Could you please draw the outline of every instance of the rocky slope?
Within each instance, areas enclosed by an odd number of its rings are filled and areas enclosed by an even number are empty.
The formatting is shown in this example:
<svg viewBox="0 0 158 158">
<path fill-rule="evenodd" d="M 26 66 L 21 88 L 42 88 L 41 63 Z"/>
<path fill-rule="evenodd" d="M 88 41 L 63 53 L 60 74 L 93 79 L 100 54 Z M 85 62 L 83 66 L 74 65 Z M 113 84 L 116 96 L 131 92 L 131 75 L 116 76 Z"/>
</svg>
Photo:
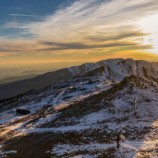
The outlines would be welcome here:
<svg viewBox="0 0 158 158">
<path fill-rule="evenodd" d="M 55 89 L 46 89 L 40 92 L 25 95 L 22 99 L 16 102 L 3 104 L 0 114 L 0 136 L 1 144 L 0 153 L 1 157 L 16 158 L 26 158 L 30 157 L 47 158 L 109 158 L 156 158 L 158 155 L 158 114 L 158 84 L 156 78 L 157 73 L 155 69 L 152 71 L 152 64 L 147 62 L 142 61 L 124 60 L 119 59 L 111 61 L 111 60 L 99 62 L 99 67 L 89 72 L 84 75 L 67 81 L 56 83 Z M 119 151 L 116 147 L 116 135 L 121 134 L 126 138 L 122 141 Z M 30 114 L 20 116 L 16 114 L 16 109 L 19 108 L 30 110 Z M 133 66 L 131 68 L 127 67 L 128 64 Z M 119 67 L 122 71 L 117 71 Z"/>
</svg>

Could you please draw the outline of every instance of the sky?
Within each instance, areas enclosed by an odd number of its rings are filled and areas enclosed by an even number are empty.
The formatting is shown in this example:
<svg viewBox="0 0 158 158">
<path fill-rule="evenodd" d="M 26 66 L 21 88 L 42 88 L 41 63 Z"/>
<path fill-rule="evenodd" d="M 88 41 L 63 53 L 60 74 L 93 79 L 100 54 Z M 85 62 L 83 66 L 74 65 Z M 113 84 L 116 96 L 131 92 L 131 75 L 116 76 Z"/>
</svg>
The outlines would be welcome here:
<svg viewBox="0 0 158 158">
<path fill-rule="evenodd" d="M 81 64 L 87 62 L 95 62 L 101 60 L 112 58 L 131 58 L 139 60 L 158 61 L 158 1 L 154 0 L 74 0 L 0 0 L 0 78 L 19 74 L 24 72 L 33 70 L 40 71 L 45 71 L 58 69 L 64 67 Z"/>
</svg>

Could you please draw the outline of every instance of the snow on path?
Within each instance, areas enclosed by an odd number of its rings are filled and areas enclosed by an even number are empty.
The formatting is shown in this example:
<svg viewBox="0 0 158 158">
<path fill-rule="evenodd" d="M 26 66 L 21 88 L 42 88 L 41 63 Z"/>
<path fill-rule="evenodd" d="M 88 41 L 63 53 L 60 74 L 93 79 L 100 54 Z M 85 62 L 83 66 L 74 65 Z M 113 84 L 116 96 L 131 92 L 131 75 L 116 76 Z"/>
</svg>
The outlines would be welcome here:
<svg viewBox="0 0 158 158">
<path fill-rule="evenodd" d="M 10 155 L 15 154 L 18 152 L 14 150 L 7 151 L 3 151 L 2 149 L 2 145 L 0 145 L 0 157 L 6 158 L 5 157 L 7 156 L 5 155 Z"/>
<path fill-rule="evenodd" d="M 152 125 L 152 129 L 150 133 L 147 134 L 144 141 L 142 145 L 139 149 L 140 149 L 136 154 L 134 158 L 139 158 L 141 155 L 142 150 L 145 154 L 145 151 L 148 155 L 148 157 L 153 158 L 158 158 L 158 120 L 157 120 L 155 121 L 154 121 Z"/>
<path fill-rule="evenodd" d="M 73 126 L 64 126 L 57 128 L 36 128 L 25 130 L 26 129 L 22 130 L 22 133 L 42 133 L 57 132 L 63 132 L 61 133 L 72 131 L 76 131 L 80 132 L 81 131 L 89 128 L 89 126 L 82 126 L 77 125 Z"/>
<path fill-rule="evenodd" d="M 91 144 L 85 144 L 79 145 L 63 144 L 59 144 L 53 147 L 51 153 L 56 155 L 57 156 L 62 156 L 66 153 L 67 154 L 75 153 L 83 151 L 91 152 L 92 151 L 97 151 L 106 150 L 113 147 L 115 148 L 116 147 L 116 143 L 108 144 L 104 144 L 95 143 Z M 139 151 L 141 151 L 145 148 L 143 147 L 144 143 L 143 140 L 141 141 L 126 141 L 121 143 L 120 145 L 120 149 L 116 151 L 116 156 L 117 158 L 121 156 L 125 156 L 127 158 L 137 158 L 141 155 L 139 155 Z M 94 155 L 89 157 L 94 158 L 97 157 Z M 86 155 L 81 155 L 81 158 L 84 158 L 85 156 Z M 150 144 L 151 146 L 153 142 L 150 142 L 149 145 L 150 148 Z M 154 154 L 154 157 L 149 157 L 152 158 L 157 158 Z M 80 158 L 80 154 L 79 156 L 74 156 L 77 158 L 79 157 Z M 142 158 L 144 158 L 143 156 Z"/>
<path fill-rule="evenodd" d="M 146 157 L 151 158 L 158 158 L 158 120 L 155 120 L 152 125 L 152 129 L 150 133 L 146 134 L 144 140 L 136 141 L 126 141 L 121 143 L 121 147 L 119 151 L 119 152 L 115 153 L 118 155 L 116 156 L 121 156 L 118 154 L 121 154 L 125 156 L 127 158 L 142 158 Z"/>
<path fill-rule="evenodd" d="M 92 156 L 87 154 L 85 155 L 79 155 L 71 157 L 69 158 L 96 158 L 96 156 Z"/>
<path fill-rule="evenodd" d="M 88 151 L 103 150 L 113 147 L 117 146 L 115 145 L 117 144 L 106 144 L 92 143 L 94 144 L 90 144 L 76 145 L 65 144 L 59 145 L 61 144 L 54 146 L 56 147 L 53 147 L 51 152 L 52 154 L 56 154 L 57 156 L 61 156 L 65 154 L 66 153 L 71 153 L 81 151 L 86 151 L 84 150 Z"/>
<path fill-rule="evenodd" d="M 157 136 L 158 138 L 157 132 L 156 134 L 158 127 L 158 120 L 152 124 L 152 128 L 153 128 L 150 133 L 147 134 L 144 139 L 136 141 L 129 141 L 127 140 L 123 142 L 121 142 L 120 148 L 116 153 L 117 155 L 115 156 L 120 157 L 120 154 L 125 156 L 127 158 L 145 158 L 140 154 L 149 153 L 147 154 L 151 156 L 148 158 L 158 158 L 157 150 L 158 148 L 158 141 Z M 54 146 L 56 147 L 52 149 L 52 154 L 56 154 L 60 156 L 63 155 L 65 154 L 63 153 L 71 153 L 81 151 L 87 150 L 85 151 L 101 150 L 105 150 L 111 147 L 116 147 L 116 143 L 112 144 L 92 144 L 74 145 L 66 144 Z M 72 129 L 76 126 L 72 126 L 73 128 L 69 128 L 68 130 L 74 130 Z M 61 131 L 65 131 L 61 128 Z M 94 158 L 95 158 L 95 156 L 91 157 Z"/>
<path fill-rule="evenodd" d="M 19 123 L 11 126 L 6 127 L 4 131 L 3 129 L 0 133 L 0 137 L 3 137 L 4 136 L 11 131 L 15 131 L 19 129 L 21 126 L 22 128 L 23 123 Z"/>
<path fill-rule="evenodd" d="M 53 105 L 56 105 L 61 97 L 65 92 L 66 89 L 63 89 L 53 101 Z"/>
</svg>

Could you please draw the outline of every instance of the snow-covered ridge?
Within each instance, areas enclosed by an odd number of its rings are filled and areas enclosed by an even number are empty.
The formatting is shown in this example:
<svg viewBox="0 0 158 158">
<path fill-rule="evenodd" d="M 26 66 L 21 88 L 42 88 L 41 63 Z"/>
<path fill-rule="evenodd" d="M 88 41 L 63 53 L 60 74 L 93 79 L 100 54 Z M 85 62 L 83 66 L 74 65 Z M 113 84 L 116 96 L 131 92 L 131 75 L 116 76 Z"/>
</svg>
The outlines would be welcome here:
<svg viewBox="0 0 158 158">
<path fill-rule="evenodd" d="M 77 66 L 69 68 L 67 69 L 69 70 L 76 75 L 82 75 L 94 70 L 100 67 L 105 67 L 106 71 L 107 70 L 105 73 L 108 77 L 112 77 L 110 75 L 110 73 L 113 74 L 113 79 L 117 79 L 117 75 L 120 76 L 118 75 L 123 76 L 121 75 L 125 76 L 123 77 L 132 75 L 141 76 L 145 76 L 144 71 L 147 71 L 148 75 L 155 76 L 153 75 L 157 75 L 154 77 L 158 77 L 158 71 L 157 67 L 158 63 L 154 62 L 156 63 L 146 61 L 138 60 L 128 59 L 124 59 L 118 58 L 120 59 L 113 59 L 103 60 L 96 63 L 82 64 L 84 65 L 78 66 Z M 110 71 L 111 69 L 111 73 Z"/>
<path fill-rule="evenodd" d="M 123 81 L 124 77 L 133 75 L 146 77 L 157 80 L 158 78 L 158 71 L 157 67 L 158 63 L 154 63 L 145 61 L 141 61 L 130 59 L 108 59 L 110 60 L 106 60 L 100 61 L 96 63 L 88 63 L 78 66 L 62 69 L 44 74 L 31 79 L 25 80 L 20 81 L 3 85 L 0 86 L 0 100 L 17 96 L 18 95 L 22 94 L 29 91 L 33 89 L 38 89 L 47 87 L 57 82 L 85 76 L 101 76 L 105 80 L 113 80 L 117 82 Z"/>
<path fill-rule="evenodd" d="M 96 63 L 82 64 L 84 65 L 68 68 L 68 70 L 75 76 L 97 76 L 99 75 L 106 79 L 114 80 L 119 82 L 123 80 L 124 78 L 124 77 L 133 75 L 138 76 L 146 77 L 154 79 L 158 79 L 158 67 L 157 69 L 158 63 L 149 62 L 140 60 L 126 59 L 122 59 L 118 58 L 120 59 L 112 59 L 100 61 Z"/>
</svg>

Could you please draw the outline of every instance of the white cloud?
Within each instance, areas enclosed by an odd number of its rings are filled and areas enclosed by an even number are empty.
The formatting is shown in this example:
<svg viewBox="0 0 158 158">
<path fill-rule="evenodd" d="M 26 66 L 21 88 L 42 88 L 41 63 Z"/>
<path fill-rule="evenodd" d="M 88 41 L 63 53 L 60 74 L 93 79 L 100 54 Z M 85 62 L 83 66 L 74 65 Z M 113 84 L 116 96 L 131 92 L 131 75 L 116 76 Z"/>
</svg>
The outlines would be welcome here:
<svg viewBox="0 0 158 158">
<path fill-rule="evenodd" d="M 158 2 L 155 2 L 155 0 L 113 0 L 109 1 L 103 0 L 104 1 L 92 0 L 78 0 L 71 5 L 61 10 L 57 10 L 56 13 L 51 16 L 46 17 L 44 21 L 38 22 L 32 22 L 27 24 L 18 24 L 14 25 L 25 29 L 30 33 L 36 35 L 40 37 L 48 38 L 51 36 L 52 39 L 60 39 L 65 37 L 70 38 L 76 35 L 81 36 L 85 36 L 85 34 L 81 35 L 83 33 L 89 34 L 93 34 L 99 32 L 108 33 L 108 31 L 113 30 L 118 27 L 133 24 L 142 17 L 148 14 L 157 10 L 158 8 Z M 13 25 L 10 25 L 11 28 Z"/>
<path fill-rule="evenodd" d="M 27 17 L 32 17 L 45 18 L 47 16 L 42 16 L 30 14 L 11 14 L 9 15 L 14 16 Z"/>
<path fill-rule="evenodd" d="M 10 28 L 20 28 L 23 30 L 22 34 L 30 34 L 34 36 L 36 41 L 47 41 L 67 43 L 77 42 L 82 43 L 89 42 L 89 37 L 96 37 L 104 39 L 104 37 L 117 34 L 123 32 L 131 32 L 139 30 L 138 21 L 142 18 L 150 14 L 157 12 L 158 8 L 158 2 L 154 0 L 85 0 L 77 0 L 69 6 L 62 8 L 58 10 L 52 15 L 46 17 L 39 22 L 22 23 L 14 22 L 7 23 L 5 27 Z M 30 14 L 25 16 L 31 16 Z M 130 37 L 134 39 L 136 37 Z"/>
</svg>

